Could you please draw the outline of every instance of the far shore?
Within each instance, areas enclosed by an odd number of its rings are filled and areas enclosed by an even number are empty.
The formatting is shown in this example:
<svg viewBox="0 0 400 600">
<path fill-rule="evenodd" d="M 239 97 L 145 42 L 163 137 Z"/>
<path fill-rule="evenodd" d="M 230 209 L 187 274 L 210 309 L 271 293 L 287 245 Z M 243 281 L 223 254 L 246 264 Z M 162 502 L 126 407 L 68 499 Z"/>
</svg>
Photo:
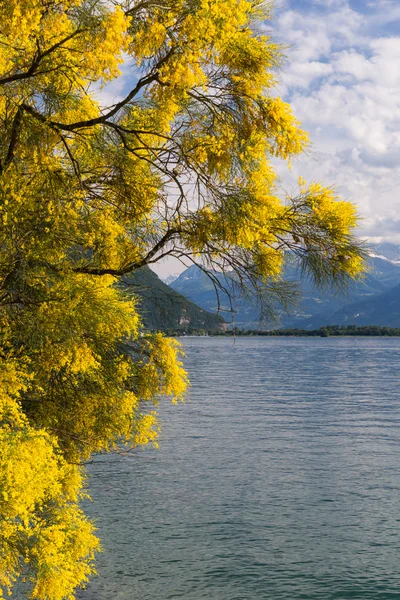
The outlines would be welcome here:
<svg viewBox="0 0 400 600">
<path fill-rule="evenodd" d="M 395 328 L 372 325 L 362 326 L 350 325 L 344 326 L 334 325 L 330 325 L 315 329 L 310 330 L 293 328 L 268 330 L 254 329 L 240 329 L 236 327 L 224 330 L 206 330 L 191 328 L 184 330 L 177 329 L 164 331 L 165 335 L 173 337 L 268 337 L 372 337 L 400 337 L 400 328 Z"/>
</svg>

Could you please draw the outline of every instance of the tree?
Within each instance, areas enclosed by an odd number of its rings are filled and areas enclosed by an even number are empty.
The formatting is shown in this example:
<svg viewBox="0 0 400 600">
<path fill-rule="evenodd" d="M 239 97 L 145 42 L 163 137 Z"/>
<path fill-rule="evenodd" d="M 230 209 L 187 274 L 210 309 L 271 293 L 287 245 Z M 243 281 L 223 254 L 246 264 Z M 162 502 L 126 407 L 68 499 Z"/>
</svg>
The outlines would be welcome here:
<svg viewBox="0 0 400 600">
<path fill-rule="evenodd" d="M 157 439 L 156 415 L 145 406 L 164 394 L 181 399 L 187 383 L 176 343 L 161 336 L 141 333 L 138 309 L 116 284 L 118 278 L 168 255 L 191 259 L 212 275 L 212 269 L 223 270 L 235 284 L 260 298 L 261 308 L 268 307 L 272 299 L 285 300 L 290 292 L 278 278 L 286 255 L 295 256 L 320 284 L 331 279 L 341 284 L 360 273 L 362 252 L 350 234 L 357 220 L 353 207 L 319 185 L 301 186 L 298 198 L 281 200 L 277 194 L 277 178 L 270 161 L 274 156 L 287 160 L 307 148 L 307 138 L 288 106 L 273 94 L 282 49 L 257 28 L 270 16 L 270 5 L 256 0 L 10 0 L 0 4 L 0 119 L 1 135 L 0 176 L 0 542 L 0 582 L 7 591 L 18 578 L 27 580 L 32 598 L 55 600 L 73 597 L 74 589 L 88 580 L 99 543 L 92 525 L 78 506 L 84 490 L 84 463 L 94 452 L 108 451 L 123 443 L 131 447 Z M 122 63 L 131 65 L 131 87 L 122 100 L 103 110 L 96 101 L 96 83 L 101 85 L 117 77 Z"/>
</svg>

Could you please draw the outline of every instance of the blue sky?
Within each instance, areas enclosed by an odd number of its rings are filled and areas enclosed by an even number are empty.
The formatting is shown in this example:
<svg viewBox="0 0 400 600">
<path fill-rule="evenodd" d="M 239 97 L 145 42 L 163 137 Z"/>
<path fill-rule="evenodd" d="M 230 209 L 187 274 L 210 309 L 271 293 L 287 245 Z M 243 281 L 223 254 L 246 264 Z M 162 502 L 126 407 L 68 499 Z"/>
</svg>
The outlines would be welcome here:
<svg viewBox="0 0 400 600">
<path fill-rule="evenodd" d="M 400 242 L 400 0 L 278 0 L 273 21 L 265 26 L 276 39 L 289 45 L 286 52 L 287 60 L 281 76 L 280 93 L 292 106 L 296 115 L 310 134 L 313 147 L 307 156 L 295 161 L 292 172 L 288 173 L 284 165 L 277 165 L 282 184 L 289 192 L 295 189 L 295 182 L 300 174 L 310 181 L 320 181 L 333 186 L 345 197 L 355 202 L 362 219 L 358 234 L 372 241 L 385 241 Z"/>
</svg>

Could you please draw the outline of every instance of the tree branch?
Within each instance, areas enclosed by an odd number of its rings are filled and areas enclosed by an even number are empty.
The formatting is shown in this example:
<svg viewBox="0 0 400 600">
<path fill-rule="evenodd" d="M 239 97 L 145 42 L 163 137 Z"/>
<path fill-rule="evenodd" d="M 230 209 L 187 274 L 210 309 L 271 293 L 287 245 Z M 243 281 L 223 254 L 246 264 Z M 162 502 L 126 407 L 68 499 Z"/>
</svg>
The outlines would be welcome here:
<svg viewBox="0 0 400 600">
<path fill-rule="evenodd" d="M 85 31 L 84 29 L 78 29 L 43 52 L 38 52 L 31 65 L 27 71 L 23 73 L 17 73 L 13 75 L 6 77 L 0 78 L 0 85 L 4 85 L 8 83 L 27 79 L 34 76 L 42 74 L 37 72 L 41 62 L 43 59 L 65 43 L 70 40 L 77 35 Z"/>
<path fill-rule="evenodd" d="M 108 112 L 98 117 L 69 124 L 65 124 L 58 122 L 52 121 L 48 119 L 33 107 L 25 103 L 22 105 L 25 110 L 42 122 L 47 124 L 54 129 L 66 131 L 72 131 L 83 128 L 95 126 L 99 124 L 103 124 L 117 114 L 117 112 L 132 100 L 140 91 L 144 87 L 155 81 L 159 81 L 159 68 L 171 57 L 175 50 L 174 48 L 171 48 L 169 52 L 161 59 L 158 62 L 153 69 L 153 72 L 140 79 L 131 91 L 123 100 L 118 103 Z"/>
<path fill-rule="evenodd" d="M 14 157 L 20 134 L 21 129 L 22 111 L 21 105 L 17 110 L 12 126 L 11 131 L 11 136 L 7 154 L 4 161 L 0 166 L 0 173 L 11 163 Z"/>
<path fill-rule="evenodd" d="M 119 269 L 87 267 L 77 267 L 73 269 L 74 272 L 99 276 L 108 275 L 119 277 L 141 268 L 152 262 L 152 258 L 177 234 L 182 233 L 177 229 L 170 229 L 165 234 L 147 254 L 147 255 L 138 261 L 128 265 Z"/>
</svg>

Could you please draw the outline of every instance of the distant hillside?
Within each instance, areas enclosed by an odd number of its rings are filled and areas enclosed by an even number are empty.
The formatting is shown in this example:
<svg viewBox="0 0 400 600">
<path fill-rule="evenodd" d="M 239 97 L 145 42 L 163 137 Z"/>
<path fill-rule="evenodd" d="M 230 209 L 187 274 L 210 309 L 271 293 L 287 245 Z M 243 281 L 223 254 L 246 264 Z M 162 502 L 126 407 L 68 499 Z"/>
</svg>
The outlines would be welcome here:
<svg viewBox="0 0 400 600">
<path fill-rule="evenodd" d="M 216 313 L 218 310 L 218 298 L 213 284 L 210 278 L 197 266 L 193 265 L 187 269 L 176 279 L 170 284 L 171 288 L 188 298 L 206 310 Z M 248 328 L 255 325 L 259 318 L 258 309 L 247 302 L 236 305 L 234 319 L 236 325 L 240 327 L 248 326 Z M 221 314 L 227 322 L 231 322 L 232 316 L 230 309 L 230 302 L 228 296 L 220 291 L 219 296 Z M 213 273 L 216 277 L 223 281 L 223 274 Z"/>
<path fill-rule="evenodd" d="M 163 283 L 155 273 L 145 266 L 131 275 L 123 277 L 120 284 L 125 290 L 130 291 L 139 299 L 141 313 L 143 322 L 146 328 L 152 331 L 159 331 L 178 330 L 187 332 L 200 329 L 210 331 L 223 327 L 223 319 L 217 315 L 207 312 Z"/>
<path fill-rule="evenodd" d="M 313 329 L 330 325 L 348 325 L 353 324 L 358 326 L 371 325 L 377 325 L 389 327 L 400 327 L 399 315 L 400 311 L 400 246 L 391 244 L 372 245 L 373 254 L 368 258 L 369 272 L 368 277 L 373 277 L 383 288 L 380 293 L 370 294 L 365 297 L 354 297 L 348 301 L 336 311 L 326 311 L 318 315 L 313 315 L 309 318 L 298 322 L 297 326 L 300 328 Z"/>
<path fill-rule="evenodd" d="M 273 324 L 274 327 L 284 327 L 317 328 L 324 325 L 346 323 L 346 320 L 339 321 L 332 321 L 333 315 L 345 307 L 360 302 L 366 301 L 385 293 L 400 284 L 400 262 L 396 262 L 400 254 L 400 247 L 389 244 L 383 244 L 373 248 L 373 254 L 368 260 L 368 271 L 363 281 L 354 283 L 350 286 L 345 295 L 338 295 L 329 290 L 323 293 L 316 289 L 309 279 L 301 279 L 299 272 L 294 266 L 288 265 L 285 270 L 285 279 L 297 283 L 300 294 L 300 301 L 293 314 L 287 314 L 281 311 L 279 323 Z M 197 266 L 192 266 L 184 271 L 181 275 L 170 284 L 173 289 L 185 296 L 206 310 L 213 312 L 217 312 L 217 299 L 213 285 L 209 278 Z M 245 301 L 240 301 L 235 308 L 234 323 L 238 328 L 252 329 L 258 327 L 259 317 L 259 311 L 256 307 Z M 220 302 L 225 311 L 221 313 L 227 321 L 231 321 L 228 298 L 221 293 Z M 397 326 L 387 322 L 380 322 L 366 321 L 365 324 L 381 324 L 389 326 Z M 383 255 L 384 250 L 393 258 L 389 258 Z M 223 276 L 215 274 L 218 278 Z"/>
<path fill-rule="evenodd" d="M 303 324 L 307 329 L 313 329 L 328 325 L 354 325 L 358 326 L 373 325 L 395 328 L 400 328 L 400 284 L 385 293 L 374 296 L 362 301 L 356 302 L 345 306 L 331 315 L 328 316 L 316 317 Z"/>
<path fill-rule="evenodd" d="M 400 262 L 398 263 L 392 262 L 386 259 L 375 256 L 371 256 L 368 260 L 368 263 L 371 275 L 384 287 L 386 291 L 400 283 Z"/>
<path fill-rule="evenodd" d="M 400 264 L 400 245 L 389 243 L 382 243 L 378 244 L 370 244 L 369 246 L 375 255 L 384 259 L 392 262 L 395 264 Z"/>
</svg>

